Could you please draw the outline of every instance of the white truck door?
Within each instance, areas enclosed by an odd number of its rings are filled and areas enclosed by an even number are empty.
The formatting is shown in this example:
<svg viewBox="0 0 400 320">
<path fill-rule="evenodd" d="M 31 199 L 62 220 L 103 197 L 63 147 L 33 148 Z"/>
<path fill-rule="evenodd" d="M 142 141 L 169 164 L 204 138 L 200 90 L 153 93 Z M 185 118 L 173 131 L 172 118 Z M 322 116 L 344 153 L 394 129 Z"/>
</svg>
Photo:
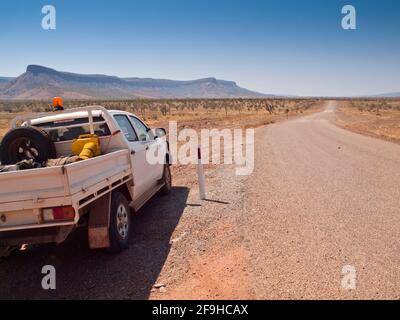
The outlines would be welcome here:
<svg viewBox="0 0 400 320">
<path fill-rule="evenodd" d="M 134 201 L 139 198 L 147 191 L 151 188 L 152 179 L 150 174 L 151 170 L 146 159 L 147 146 L 145 142 L 139 141 L 139 136 L 136 132 L 134 128 L 126 115 L 122 114 L 115 114 L 114 118 L 128 142 L 131 154 L 131 158 L 133 170 L 134 184 L 134 193 L 133 198 Z"/>
<path fill-rule="evenodd" d="M 141 120 L 133 116 L 129 116 L 139 137 L 139 140 L 145 144 L 149 154 L 153 155 L 157 154 L 157 150 L 162 151 L 160 147 L 161 140 L 156 140 L 150 130 Z M 153 186 L 161 179 L 163 174 L 164 164 L 163 162 L 156 162 L 154 163 L 148 163 L 148 165 L 151 170 L 151 178 Z"/>
</svg>

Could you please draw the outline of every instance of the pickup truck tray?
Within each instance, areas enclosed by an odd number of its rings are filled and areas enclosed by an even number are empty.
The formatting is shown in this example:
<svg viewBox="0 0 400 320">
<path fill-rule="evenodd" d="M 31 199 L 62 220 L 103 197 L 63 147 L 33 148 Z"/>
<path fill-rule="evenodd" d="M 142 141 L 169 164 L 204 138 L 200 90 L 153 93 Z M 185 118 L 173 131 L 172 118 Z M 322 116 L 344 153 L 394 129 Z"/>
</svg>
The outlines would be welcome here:
<svg viewBox="0 0 400 320">
<path fill-rule="evenodd" d="M 63 166 L 42 168 L 20 171 L 0 173 L 0 211 L 10 211 L 40 208 L 64 205 L 72 205 L 77 209 L 91 202 L 90 197 L 96 197 L 105 189 L 111 188 L 120 181 L 127 181 L 132 178 L 131 164 L 128 150 L 120 150 L 111 153 L 87 160 L 74 163 Z"/>
</svg>

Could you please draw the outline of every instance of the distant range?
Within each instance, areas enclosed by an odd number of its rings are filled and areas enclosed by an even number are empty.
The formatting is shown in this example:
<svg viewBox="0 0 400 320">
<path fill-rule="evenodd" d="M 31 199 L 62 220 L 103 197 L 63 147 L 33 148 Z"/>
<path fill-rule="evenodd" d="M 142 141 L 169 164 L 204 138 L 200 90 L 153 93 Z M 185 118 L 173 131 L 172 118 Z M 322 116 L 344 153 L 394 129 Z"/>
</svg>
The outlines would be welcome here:
<svg viewBox="0 0 400 320">
<path fill-rule="evenodd" d="M 24 73 L 16 78 L 0 77 L 0 99 L 21 99 L 32 100 L 47 99 L 58 96 L 68 99 L 123 99 L 146 98 L 262 98 L 271 96 L 248 90 L 240 87 L 233 81 L 218 80 L 214 78 L 209 78 L 187 81 L 180 81 L 160 79 L 144 78 L 121 78 L 113 76 L 101 75 L 87 75 L 58 71 L 46 67 L 35 65 L 29 65 Z"/>
<path fill-rule="evenodd" d="M 7 100 L 46 100 L 58 95 L 68 99 L 128 99 L 151 98 L 157 99 L 166 98 L 255 98 L 282 97 L 295 97 L 291 95 L 286 96 L 260 93 L 239 87 L 234 81 L 219 80 L 213 77 L 187 81 L 145 78 L 123 78 L 105 75 L 88 75 L 65 72 L 61 72 L 47 67 L 36 65 L 29 65 L 24 73 L 18 77 L 0 77 L 0 99 Z M 370 98 L 389 98 L 400 97 L 400 92 L 364 96 Z"/>
</svg>

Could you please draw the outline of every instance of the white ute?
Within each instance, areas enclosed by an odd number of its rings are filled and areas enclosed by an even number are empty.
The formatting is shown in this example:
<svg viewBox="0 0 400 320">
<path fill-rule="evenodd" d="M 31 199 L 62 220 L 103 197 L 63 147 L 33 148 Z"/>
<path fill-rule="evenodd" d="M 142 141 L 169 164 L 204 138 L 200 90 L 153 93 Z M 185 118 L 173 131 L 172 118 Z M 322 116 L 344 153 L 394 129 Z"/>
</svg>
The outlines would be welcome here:
<svg viewBox="0 0 400 320">
<path fill-rule="evenodd" d="M 26 244 L 51 243 L 62 243 L 72 231 L 79 226 L 87 226 L 90 248 L 107 248 L 111 251 L 118 252 L 128 247 L 131 224 L 130 212 L 139 210 L 148 200 L 158 192 L 167 194 L 171 191 L 170 157 L 165 129 L 149 129 L 136 115 L 122 111 L 109 111 L 100 106 L 90 106 L 85 108 L 71 109 L 60 112 L 21 116 L 12 121 L 11 127 L 26 126 L 34 126 L 46 131 L 54 143 L 58 157 L 70 155 L 74 133 L 96 133 L 99 137 L 102 152 L 100 156 L 66 165 L 0 173 L 0 255 L 6 255 L 12 250 Z M 150 152 L 157 154 L 163 153 L 161 162 L 148 161 L 147 155 Z"/>
</svg>

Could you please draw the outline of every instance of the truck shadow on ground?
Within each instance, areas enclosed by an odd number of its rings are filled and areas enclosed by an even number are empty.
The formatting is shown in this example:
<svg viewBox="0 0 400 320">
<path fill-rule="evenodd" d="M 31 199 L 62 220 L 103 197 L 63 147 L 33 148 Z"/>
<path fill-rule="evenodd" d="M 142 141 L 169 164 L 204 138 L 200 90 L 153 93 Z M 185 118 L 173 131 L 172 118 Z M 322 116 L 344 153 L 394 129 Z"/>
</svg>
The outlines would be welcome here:
<svg viewBox="0 0 400 320">
<path fill-rule="evenodd" d="M 189 189 L 185 187 L 174 187 L 171 194 L 165 197 L 156 196 L 137 213 L 133 216 L 132 241 L 129 249 L 117 255 L 113 255 L 101 250 L 89 250 L 86 231 L 84 228 L 76 231 L 62 244 L 57 247 L 48 245 L 36 247 L 26 251 L 22 251 L 4 260 L 0 260 L 0 299 L 147 299 L 162 269 L 171 248 L 170 241 L 173 232 L 178 223 L 186 205 Z M 53 265 L 56 269 L 56 290 L 43 290 L 41 284 L 44 275 L 41 271 L 44 265 Z"/>
</svg>

